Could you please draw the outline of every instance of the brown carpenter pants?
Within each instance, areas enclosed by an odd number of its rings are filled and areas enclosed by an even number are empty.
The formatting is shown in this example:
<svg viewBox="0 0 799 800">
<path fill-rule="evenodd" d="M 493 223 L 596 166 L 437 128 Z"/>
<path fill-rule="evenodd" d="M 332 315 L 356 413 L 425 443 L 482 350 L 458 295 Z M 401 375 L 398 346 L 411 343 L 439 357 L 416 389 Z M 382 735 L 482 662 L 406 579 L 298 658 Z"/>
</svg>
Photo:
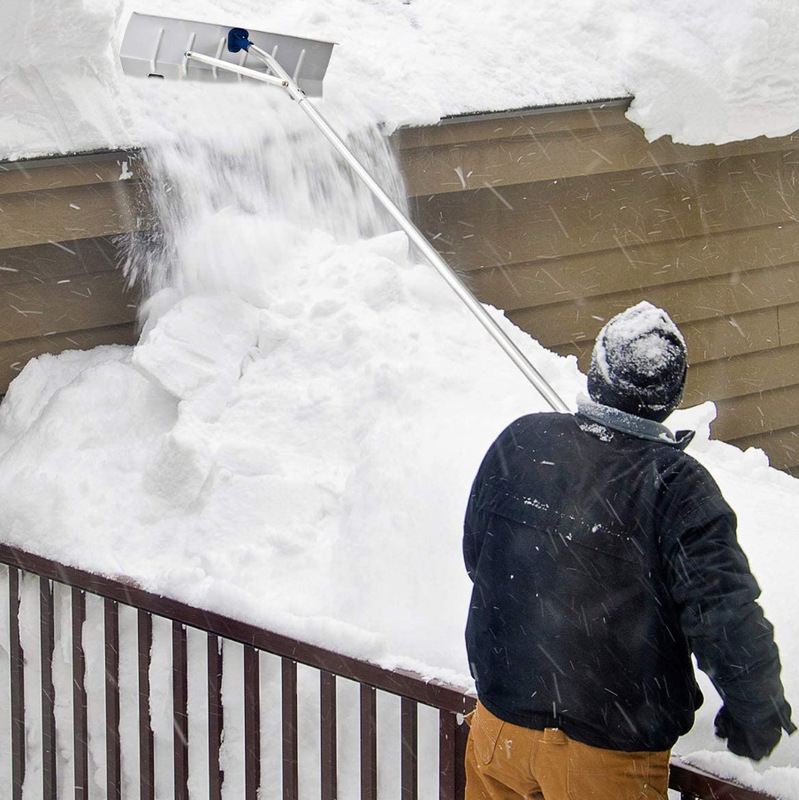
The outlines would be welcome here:
<svg viewBox="0 0 799 800">
<path fill-rule="evenodd" d="M 534 730 L 503 722 L 479 703 L 472 718 L 466 754 L 466 787 L 465 800 L 618 800 L 667 800 L 669 752 L 626 752 L 595 748 L 572 740 L 559 729 Z"/>
</svg>

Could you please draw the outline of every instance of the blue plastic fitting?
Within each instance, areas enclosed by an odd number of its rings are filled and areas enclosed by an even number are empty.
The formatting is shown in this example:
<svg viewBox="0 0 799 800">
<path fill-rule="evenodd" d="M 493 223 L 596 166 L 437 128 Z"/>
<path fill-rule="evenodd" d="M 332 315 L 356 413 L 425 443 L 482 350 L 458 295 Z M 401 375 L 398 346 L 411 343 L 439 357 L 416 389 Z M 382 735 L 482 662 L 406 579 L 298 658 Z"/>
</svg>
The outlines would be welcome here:
<svg viewBox="0 0 799 800">
<path fill-rule="evenodd" d="M 243 50 L 247 50 L 252 43 L 249 39 L 249 33 L 246 29 L 240 28 L 231 28 L 228 34 L 228 50 L 232 53 L 236 53 L 243 49 Z"/>
</svg>

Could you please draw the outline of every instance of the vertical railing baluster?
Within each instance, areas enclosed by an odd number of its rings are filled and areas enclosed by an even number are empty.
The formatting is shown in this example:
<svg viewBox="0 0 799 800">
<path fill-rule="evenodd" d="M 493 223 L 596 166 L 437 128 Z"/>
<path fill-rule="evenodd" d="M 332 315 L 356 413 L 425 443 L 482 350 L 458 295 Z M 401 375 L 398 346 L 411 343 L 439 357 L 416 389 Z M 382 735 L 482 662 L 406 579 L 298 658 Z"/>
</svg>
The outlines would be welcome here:
<svg viewBox="0 0 799 800">
<path fill-rule="evenodd" d="M 105 664 L 105 703 L 106 725 L 106 795 L 109 800 L 119 800 L 121 796 L 121 749 L 119 728 L 120 716 L 119 681 L 119 610 L 117 601 L 105 598 L 104 603 L 104 642 Z"/>
<path fill-rule="evenodd" d="M 140 795 L 140 800 L 155 800 L 155 790 L 154 733 L 153 735 L 150 705 L 150 673 L 153 636 L 152 614 L 139 608 L 137 618 L 138 712 Z"/>
<path fill-rule="evenodd" d="M 53 657 L 55 645 L 55 614 L 53 586 L 49 579 L 40 576 L 39 581 L 40 609 L 41 706 L 42 740 L 42 800 L 55 800 L 57 791 L 56 764 L 55 690 L 53 680 Z"/>
<path fill-rule="evenodd" d="M 188 679 L 187 634 L 185 626 L 179 622 L 172 621 L 172 659 L 173 695 L 173 749 L 174 771 L 174 800 L 189 800 L 188 788 L 189 759 L 188 754 L 189 737 L 188 722 Z"/>
<path fill-rule="evenodd" d="M 418 706 L 416 702 L 408 698 L 402 696 L 401 701 L 401 800 L 417 800 L 418 796 Z"/>
<path fill-rule="evenodd" d="M 320 733 L 321 755 L 321 800 L 336 800 L 338 793 L 337 751 L 337 697 L 336 676 L 322 669 L 320 673 Z"/>
<path fill-rule="evenodd" d="M 365 684 L 360 685 L 360 748 L 361 800 L 376 800 L 377 796 L 377 694 L 374 688 Z"/>
<path fill-rule="evenodd" d="M 245 645 L 243 653 L 244 684 L 245 772 L 245 800 L 257 800 L 260 781 L 260 678 L 259 652 L 252 647 Z"/>
<path fill-rule="evenodd" d="M 24 654 L 21 642 L 19 621 L 20 599 L 20 571 L 9 566 L 9 608 L 11 727 L 12 755 L 12 800 L 21 800 L 26 768 L 25 739 L 24 676 Z"/>
<path fill-rule="evenodd" d="M 209 780 L 209 800 L 221 800 L 222 782 L 223 775 L 220 766 L 220 750 L 222 741 L 223 725 L 222 684 L 223 664 L 221 646 L 221 641 L 217 635 L 207 634 L 207 679 L 208 701 L 208 750 Z"/>
<path fill-rule="evenodd" d="M 88 701 L 85 683 L 86 659 L 83 644 L 83 629 L 86 618 L 86 596 L 84 591 L 76 587 L 71 588 L 71 631 L 72 677 L 73 688 L 72 695 L 74 779 L 74 800 L 88 800 L 89 768 L 88 725 Z"/>
<path fill-rule="evenodd" d="M 468 732 L 468 725 L 464 723 L 459 723 L 457 714 L 441 709 L 439 715 L 439 800 L 455 800 L 462 797 L 465 789 L 465 773 L 464 762 Z"/>
<path fill-rule="evenodd" d="M 298 711 L 297 688 L 297 665 L 295 661 L 284 657 L 281 662 L 282 666 L 282 760 L 283 800 L 297 800 L 298 796 L 299 775 L 298 758 Z"/>
</svg>

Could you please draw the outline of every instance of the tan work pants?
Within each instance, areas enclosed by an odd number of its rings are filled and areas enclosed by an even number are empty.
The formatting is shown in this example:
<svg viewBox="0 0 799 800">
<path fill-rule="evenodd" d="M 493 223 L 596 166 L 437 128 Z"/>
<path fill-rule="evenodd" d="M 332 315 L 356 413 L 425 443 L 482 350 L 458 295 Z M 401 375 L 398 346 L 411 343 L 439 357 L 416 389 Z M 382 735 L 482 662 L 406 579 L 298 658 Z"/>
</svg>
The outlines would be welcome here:
<svg viewBox="0 0 799 800">
<path fill-rule="evenodd" d="M 667 800 L 669 752 L 624 752 L 591 747 L 572 740 L 559 729 L 534 730 L 503 722 L 479 704 L 470 721 L 471 725 L 466 754 L 466 787 L 465 800 L 627 800 Z"/>
</svg>

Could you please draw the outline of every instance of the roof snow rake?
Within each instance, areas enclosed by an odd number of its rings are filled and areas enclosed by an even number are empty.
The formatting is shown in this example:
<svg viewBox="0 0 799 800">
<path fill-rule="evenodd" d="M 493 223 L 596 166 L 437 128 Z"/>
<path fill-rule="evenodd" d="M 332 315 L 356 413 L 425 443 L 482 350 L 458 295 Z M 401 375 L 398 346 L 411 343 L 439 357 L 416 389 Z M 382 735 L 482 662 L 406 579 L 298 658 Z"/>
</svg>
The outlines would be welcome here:
<svg viewBox="0 0 799 800">
<path fill-rule="evenodd" d="M 568 411 L 567 405 L 512 341 L 419 230 L 396 205 L 355 157 L 310 101 L 306 93 L 321 97 L 322 82 L 332 51 L 332 43 L 220 25 L 134 13 L 127 26 L 120 53 L 123 69 L 128 74 L 146 77 L 209 80 L 241 80 L 248 78 L 283 88 L 294 99 L 413 242 L 551 407 L 554 411 Z"/>
</svg>

